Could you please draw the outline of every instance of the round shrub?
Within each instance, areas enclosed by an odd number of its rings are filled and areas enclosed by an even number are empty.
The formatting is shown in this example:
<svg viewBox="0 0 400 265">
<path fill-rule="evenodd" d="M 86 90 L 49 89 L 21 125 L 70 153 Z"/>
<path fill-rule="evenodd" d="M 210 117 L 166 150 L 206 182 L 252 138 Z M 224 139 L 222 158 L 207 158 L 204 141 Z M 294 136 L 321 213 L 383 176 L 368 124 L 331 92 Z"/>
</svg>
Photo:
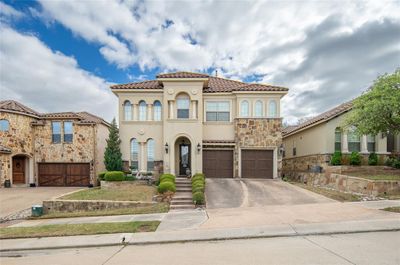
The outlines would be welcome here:
<svg viewBox="0 0 400 265">
<path fill-rule="evenodd" d="M 200 181 L 204 184 L 205 184 L 205 180 L 204 176 L 199 175 L 195 175 L 192 179 L 192 181 L 191 179 L 192 183 L 199 181 Z"/>
<path fill-rule="evenodd" d="M 105 174 L 108 172 L 106 171 L 102 172 L 101 171 L 98 175 L 98 179 L 103 180 L 105 180 Z"/>
<path fill-rule="evenodd" d="M 110 171 L 106 173 L 104 178 L 105 178 L 106 181 L 121 181 L 125 180 L 125 176 L 124 172 L 120 171 Z"/>
<path fill-rule="evenodd" d="M 370 153 L 368 159 L 368 164 L 371 165 L 377 165 L 378 163 L 378 157 L 376 153 Z"/>
<path fill-rule="evenodd" d="M 168 191 L 174 192 L 176 191 L 176 187 L 174 183 L 169 181 L 164 181 L 163 183 L 162 181 L 158 187 L 158 192 L 160 193 L 164 193 Z"/>
<path fill-rule="evenodd" d="M 204 193 L 202 192 L 195 192 L 197 193 L 193 193 L 193 202 L 197 205 L 204 205 L 205 199 Z"/>
<path fill-rule="evenodd" d="M 204 182 L 200 180 L 195 180 L 197 181 L 192 182 L 192 186 L 196 185 L 200 185 L 205 186 L 205 183 Z"/>
<path fill-rule="evenodd" d="M 205 192 L 205 188 L 203 187 L 193 187 L 192 189 L 192 193 L 202 192 L 203 194 Z"/>
<path fill-rule="evenodd" d="M 331 159 L 331 165 L 341 165 L 342 155 L 342 153 L 338 151 L 336 151 L 333 155 Z"/>
<path fill-rule="evenodd" d="M 160 181 L 160 183 L 166 180 L 171 180 L 169 181 L 175 182 L 175 176 L 171 174 L 162 174 L 159 179 Z"/>
<path fill-rule="evenodd" d="M 357 152 L 352 152 L 350 156 L 350 165 L 361 165 L 361 157 L 359 153 Z"/>
</svg>

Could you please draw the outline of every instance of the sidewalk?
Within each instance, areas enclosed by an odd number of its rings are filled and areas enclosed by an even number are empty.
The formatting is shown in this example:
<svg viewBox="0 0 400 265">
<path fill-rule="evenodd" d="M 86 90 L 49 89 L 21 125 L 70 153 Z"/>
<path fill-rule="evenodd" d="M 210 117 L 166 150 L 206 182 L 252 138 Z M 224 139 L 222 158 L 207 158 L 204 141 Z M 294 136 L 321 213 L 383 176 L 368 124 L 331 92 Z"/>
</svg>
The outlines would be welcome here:
<svg viewBox="0 0 400 265">
<path fill-rule="evenodd" d="M 332 223 L 292 224 L 244 228 L 217 229 L 189 230 L 171 231 L 147 233 L 136 233 L 81 236 L 55 237 L 24 239 L 14 239 L 0 240 L 0 252 L 4 252 L 28 250 L 38 250 L 68 248 L 97 247 L 122 245 L 122 237 L 125 237 L 126 244 L 131 245 L 139 245 L 184 242 L 207 241 L 257 238 L 280 237 L 286 237 L 316 235 L 369 232 L 382 231 L 400 231 L 400 218 L 393 218 L 391 219 L 360 221 L 352 221 Z"/>
</svg>

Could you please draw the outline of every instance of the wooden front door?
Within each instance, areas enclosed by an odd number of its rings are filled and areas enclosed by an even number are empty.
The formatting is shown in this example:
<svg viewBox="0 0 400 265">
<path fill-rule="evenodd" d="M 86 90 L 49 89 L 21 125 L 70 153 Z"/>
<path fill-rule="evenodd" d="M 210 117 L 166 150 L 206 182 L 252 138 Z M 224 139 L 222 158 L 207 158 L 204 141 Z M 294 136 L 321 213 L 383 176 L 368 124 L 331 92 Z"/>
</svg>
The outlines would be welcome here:
<svg viewBox="0 0 400 265">
<path fill-rule="evenodd" d="M 190 159 L 190 145 L 188 144 L 180 144 L 179 147 L 179 167 L 180 165 L 179 174 L 182 175 L 186 175 L 186 170 L 191 168 L 190 167 L 191 162 Z"/>
<path fill-rule="evenodd" d="M 24 184 L 25 182 L 25 157 L 14 157 L 13 160 L 13 183 L 16 184 Z"/>
</svg>

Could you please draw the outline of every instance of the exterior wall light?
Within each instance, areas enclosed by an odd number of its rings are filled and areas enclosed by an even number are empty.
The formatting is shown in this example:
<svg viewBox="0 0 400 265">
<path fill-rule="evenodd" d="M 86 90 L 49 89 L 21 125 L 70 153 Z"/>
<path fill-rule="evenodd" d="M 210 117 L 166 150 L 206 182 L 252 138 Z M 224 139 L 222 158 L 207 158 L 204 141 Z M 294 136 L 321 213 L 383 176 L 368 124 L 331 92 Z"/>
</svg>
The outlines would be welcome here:
<svg viewBox="0 0 400 265">
<path fill-rule="evenodd" d="M 198 143 L 197 148 L 198 154 L 201 150 L 201 146 L 200 143 Z"/>
<path fill-rule="evenodd" d="M 165 151 L 168 155 L 169 148 L 168 143 L 166 143 L 165 146 Z"/>
<path fill-rule="evenodd" d="M 282 143 L 279 148 L 279 155 L 282 156 L 284 152 L 284 147 Z"/>
</svg>

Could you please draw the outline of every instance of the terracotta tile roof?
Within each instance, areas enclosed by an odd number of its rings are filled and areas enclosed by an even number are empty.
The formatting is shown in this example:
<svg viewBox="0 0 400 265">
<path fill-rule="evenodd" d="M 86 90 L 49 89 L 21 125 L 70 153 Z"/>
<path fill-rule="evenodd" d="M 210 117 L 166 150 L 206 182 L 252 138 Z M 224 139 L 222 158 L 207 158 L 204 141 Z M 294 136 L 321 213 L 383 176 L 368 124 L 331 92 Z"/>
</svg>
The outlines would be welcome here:
<svg viewBox="0 0 400 265">
<path fill-rule="evenodd" d="M 8 154 L 12 152 L 11 149 L 8 148 L 4 146 L 0 145 L 0 153 L 3 153 Z"/>
<path fill-rule="evenodd" d="M 353 101 L 349 101 L 340 105 L 321 114 L 315 117 L 296 126 L 289 126 L 283 129 L 283 137 L 287 136 L 300 130 L 306 128 L 311 127 L 317 124 L 322 121 L 326 122 L 350 110 L 351 110 Z"/>
<path fill-rule="evenodd" d="M 111 126 L 111 124 L 107 122 L 103 119 L 97 116 L 87 112 L 79 112 L 76 114 L 83 118 L 82 119 L 81 122 L 86 123 L 101 123 L 109 127 Z"/>
<path fill-rule="evenodd" d="M 180 71 L 182 72 L 164 73 L 159 74 L 155 77 L 160 78 L 208 78 L 209 76 L 210 75 L 199 73 L 190 72 Z"/>
<path fill-rule="evenodd" d="M 39 113 L 24 105 L 16 101 L 12 100 L 3 100 L 5 101 L 0 101 L 0 110 L 7 111 L 9 111 L 23 114 L 36 117 L 40 116 L 40 114 Z"/>
<path fill-rule="evenodd" d="M 288 91 L 288 88 L 283 87 L 264 84 L 254 83 L 247 83 L 239 81 L 227 79 L 219 77 L 210 76 L 205 74 L 198 73 L 184 72 L 177 72 L 175 73 L 171 73 L 161 74 L 157 75 L 157 78 L 208 78 L 208 81 L 203 89 L 203 93 L 216 93 L 227 92 L 244 91 L 242 92 L 251 91 Z M 152 80 L 148 81 L 138 82 L 111 86 L 111 89 L 162 89 L 163 87 L 162 82 L 157 80 Z"/>
</svg>

